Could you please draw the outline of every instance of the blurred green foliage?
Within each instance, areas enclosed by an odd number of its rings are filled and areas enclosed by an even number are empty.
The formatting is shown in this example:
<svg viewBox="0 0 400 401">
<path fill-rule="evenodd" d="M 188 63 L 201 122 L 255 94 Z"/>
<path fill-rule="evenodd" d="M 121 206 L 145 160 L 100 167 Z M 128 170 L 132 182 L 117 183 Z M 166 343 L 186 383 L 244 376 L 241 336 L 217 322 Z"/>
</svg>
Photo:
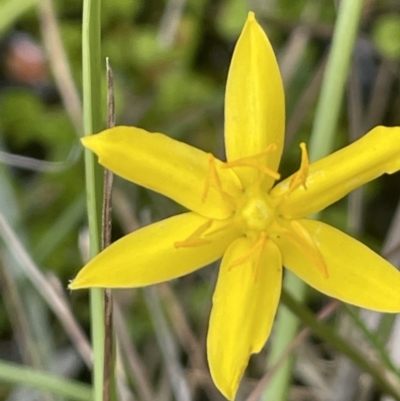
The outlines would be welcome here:
<svg viewBox="0 0 400 401">
<path fill-rule="evenodd" d="M 379 50 L 385 56 L 391 59 L 400 59 L 400 16 L 397 14 L 384 14 L 377 19 L 374 25 L 372 34 L 374 42 Z"/>
</svg>

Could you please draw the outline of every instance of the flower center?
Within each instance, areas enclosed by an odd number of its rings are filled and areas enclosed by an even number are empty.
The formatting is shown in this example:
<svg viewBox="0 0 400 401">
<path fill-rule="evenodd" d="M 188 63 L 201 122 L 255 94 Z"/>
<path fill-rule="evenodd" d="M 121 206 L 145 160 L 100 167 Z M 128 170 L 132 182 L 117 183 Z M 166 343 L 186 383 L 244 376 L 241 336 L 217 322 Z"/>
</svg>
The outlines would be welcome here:
<svg viewBox="0 0 400 401">
<path fill-rule="evenodd" d="M 265 231 L 269 231 L 270 226 L 274 222 L 276 214 L 275 213 L 275 207 L 271 205 L 271 201 L 268 196 L 263 194 L 258 188 L 249 188 L 238 202 L 235 218 L 238 221 L 246 235 L 251 235 L 251 233 L 259 233 Z"/>
<path fill-rule="evenodd" d="M 259 173 L 253 184 L 247 187 L 241 197 L 237 199 L 224 192 L 222 184 L 216 168 L 214 156 L 209 155 L 209 168 L 202 198 L 206 199 L 211 186 L 217 188 L 225 199 L 231 203 L 235 213 L 233 217 L 226 220 L 226 224 L 216 229 L 213 226 L 212 218 L 193 230 L 193 233 L 186 238 L 174 243 L 175 248 L 194 247 L 202 246 L 210 243 L 212 235 L 223 230 L 229 230 L 233 227 L 240 229 L 244 235 L 254 241 L 254 246 L 244 255 L 231 263 L 231 268 L 241 265 L 250 258 L 257 256 L 255 264 L 257 270 L 260 253 L 263 249 L 267 240 L 277 241 L 280 237 L 285 237 L 288 242 L 302 250 L 315 265 L 324 277 L 328 277 L 328 272 L 326 264 L 317 244 L 312 236 L 302 225 L 300 221 L 285 219 L 279 212 L 279 205 L 283 198 L 289 196 L 293 191 L 300 186 L 307 188 L 306 184 L 309 162 L 305 144 L 301 142 L 300 147 L 302 152 L 300 168 L 292 177 L 286 191 L 277 197 L 272 197 L 263 191 L 262 184 L 263 176 L 267 175 L 277 180 L 280 176 L 277 172 L 273 171 L 260 161 L 270 152 L 275 150 L 276 146 L 272 144 L 259 154 L 224 163 L 222 168 L 230 168 L 251 167 L 256 169 Z"/>
</svg>

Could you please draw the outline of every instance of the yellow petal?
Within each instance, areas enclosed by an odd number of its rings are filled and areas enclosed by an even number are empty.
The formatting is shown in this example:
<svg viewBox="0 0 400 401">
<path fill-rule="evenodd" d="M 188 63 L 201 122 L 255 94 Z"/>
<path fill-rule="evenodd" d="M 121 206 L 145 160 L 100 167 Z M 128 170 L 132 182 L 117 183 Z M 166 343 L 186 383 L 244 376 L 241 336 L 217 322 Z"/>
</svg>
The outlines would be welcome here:
<svg viewBox="0 0 400 401">
<path fill-rule="evenodd" d="M 209 232 L 205 237 L 210 242 L 196 247 L 182 247 L 178 248 L 174 247 L 175 242 L 183 240 L 190 236 L 196 229 L 206 223 L 207 219 L 194 213 L 185 213 L 147 226 L 121 238 L 103 251 L 88 263 L 78 274 L 68 288 L 75 289 L 92 287 L 121 288 L 140 287 L 173 279 L 187 274 L 220 258 L 230 243 L 239 236 L 233 225 L 223 229 L 225 222 L 212 221 Z"/>
<path fill-rule="evenodd" d="M 207 217 L 221 219 L 229 217 L 232 213 L 232 205 L 227 195 L 223 191 L 232 196 L 238 196 L 241 192 L 239 180 L 231 169 L 221 168 L 222 162 L 213 158 L 223 192 L 212 181 L 205 197 L 204 192 L 210 178 L 210 159 L 207 153 L 159 133 L 150 133 L 138 128 L 121 126 L 104 131 L 99 134 L 84 137 L 81 142 L 99 156 L 99 163 L 126 179 L 167 196 L 189 209 Z"/>
<path fill-rule="evenodd" d="M 285 118 L 285 106 L 283 86 L 278 66 L 274 52 L 266 35 L 255 19 L 254 13 L 250 12 L 234 51 L 228 76 L 225 100 L 225 141 L 228 161 L 232 161 L 257 154 L 263 151 L 272 143 L 276 143 L 276 150 L 265 156 L 264 162 L 266 166 L 277 172 L 283 147 Z M 255 179 L 256 169 L 247 167 L 234 168 L 245 187 Z M 264 189 L 269 189 L 272 185 L 274 180 L 270 177 L 265 177 Z"/>
<path fill-rule="evenodd" d="M 309 174 L 306 181 L 306 188 L 300 186 L 284 198 L 279 208 L 280 212 L 287 218 L 299 218 L 321 210 L 340 199 L 356 188 L 376 178 L 385 173 L 392 174 L 400 169 L 400 127 L 389 128 L 380 126 L 372 130 L 359 140 L 336 152 L 314 163 L 309 166 Z M 275 197 L 283 195 L 289 188 L 291 176 L 280 183 L 271 191 L 271 195 Z"/>
<path fill-rule="evenodd" d="M 393 266 L 360 242 L 338 230 L 321 222 L 309 220 L 300 220 L 299 222 L 310 234 L 318 245 L 327 267 L 328 276 L 326 279 L 302 250 L 283 237 L 274 240 L 281 250 L 284 265 L 312 287 L 330 296 L 354 305 L 382 312 L 400 312 L 400 273 Z"/>
<path fill-rule="evenodd" d="M 273 242 L 267 240 L 260 254 L 255 253 L 238 266 L 235 262 L 252 249 L 254 243 L 246 238 L 236 240 L 228 249 L 221 264 L 217 285 L 213 298 L 213 305 L 210 320 L 207 344 L 208 358 L 212 377 L 219 390 L 230 400 L 234 399 L 238 386 L 251 354 L 259 352 L 264 345 L 270 333 L 280 296 L 282 275 L 282 263 L 279 250 Z"/>
</svg>

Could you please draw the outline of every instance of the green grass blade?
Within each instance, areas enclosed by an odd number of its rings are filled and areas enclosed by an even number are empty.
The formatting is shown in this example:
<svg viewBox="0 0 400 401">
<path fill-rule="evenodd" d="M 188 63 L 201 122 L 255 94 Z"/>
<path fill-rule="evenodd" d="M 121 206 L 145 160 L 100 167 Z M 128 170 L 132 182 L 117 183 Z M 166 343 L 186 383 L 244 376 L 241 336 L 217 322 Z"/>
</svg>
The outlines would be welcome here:
<svg viewBox="0 0 400 401">
<path fill-rule="evenodd" d="M 101 75 L 100 40 L 101 29 L 100 25 L 101 5 L 101 0 L 85 0 L 83 4 L 82 47 L 83 82 L 83 107 L 84 135 L 90 135 L 100 130 L 103 126 L 101 114 Z M 90 257 L 93 257 L 101 251 L 101 210 L 102 188 L 102 171 L 96 162 L 93 154 L 89 151 L 85 150 L 86 189 L 90 242 Z M 92 340 L 94 363 L 93 381 L 94 389 L 94 401 L 101 401 L 103 393 L 104 347 L 104 323 L 103 290 L 99 289 L 90 289 Z"/>
<path fill-rule="evenodd" d="M 86 401 L 91 401 L 92 397 L 92 390 L 90 386 L 70 380 L 64 379 L 58 376 L 42 371 L 35 370 L 29 367 L 23 366 L 9 362 L 0 361 L 0 382 L 28 386 L 32 387 L 39 390 L 46 391 L 59 396 L 65 397 L 69 400 Z"/>
</svg>

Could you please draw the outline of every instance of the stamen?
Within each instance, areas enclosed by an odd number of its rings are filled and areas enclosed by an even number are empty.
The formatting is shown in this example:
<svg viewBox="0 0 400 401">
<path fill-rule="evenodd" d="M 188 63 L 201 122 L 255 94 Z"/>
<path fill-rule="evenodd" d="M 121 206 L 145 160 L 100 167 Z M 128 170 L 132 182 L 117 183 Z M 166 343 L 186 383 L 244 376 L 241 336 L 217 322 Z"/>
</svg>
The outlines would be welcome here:
<svg viewBox="0 0 400 401">
<path fill-rule="evenodd" d="M 216 160 L 214 156 L 210 152 L 208 155 L 208 167 L 206 179 L 202 196 L 202 202 L 206 201 L 211 186 L 215 187 L 219 193 L 222 199 L 223 199 L 232 206 L 233 211 L 235 206 L 235 201 L 231 195 L 224 191 L 221 182 L 217 169 Z"/>
<path fill-rule="evenodd" d="M 210 188 L 213 183 L 215 184 L 219 192 L 223 193 L 222 185 L 217 172 L 215 162 L 215 158 L 210 152 L 208 155 L 208 168 L 205 186 L 204 189 L 202 196 L 202 201 L 203 203 L 206 199 Z"/>
<path fill-rule="evenodd" d="M 309 160 L 306 145 L 304 142 L 300 143 L 301 153 L 301 163 L 299 169 L 293 176 L 290 182 L 289 187 L 288 194 L 292 192 L 301 185 L 307 190 L 306 181 L 309 171 Z"/>
<path fill-rule="evenodd" d="M 228 223 L 218 228 L 208 231 L 205 235 L 205 237 L 213 236 L 218 233 L 221 232 L 225 231 L 233 227 L 237 227 L 239 223 L 240 222 L 236 219 L 230 219 Z"/>
<path fill-rule="evenodd" d="M 204 233 L 212 224 L 212 220 L 210 219 L 204 223 L 199 227 L 186 239 L 182 241 L 178 241 L 174 242 L 174 248 L 189 247 L 196 247 L 208 244 L 212 241 L 208 240 L 200 237 L 204 234 Z"/>
<path fill-rule="evenodd" d="M 255 281 L 257 280 L 257 276 L 259 264 L 260 263 L 261 253 L 264 247 L 265 243 L 267 239 L 267 235 L 265 232 L 261 232 L 260 238 L 250 250 L 242 256 L 234 261 L 229 265 L 228 270 L 230 270 L 233 268 L 242 264 L 246 261 L 256 252 L 258 253 L 257 256 L 255 264 L 254 263 L 255 269 L 255 273 L 254 277 Z"/>
<path fill-rule="evenodd" d="M 325 261 L 316 243 L 312 237 L 306 229 L 296 220 L 291 220 L 290 227 L 293 231 L 288 230 L 286 234 L 292 238 L 297 244 L 300 248 L 302 248 L 316 266 L 324 278 L 329 278 L 329 273 Z"/>
<path fill-rule="evenodd" d="M 251 167 L 255 168 L 260 171 L 264 174 L 271 177 L 275 180 L 280 180 L 280 174 L 274 171 L 263 164 L 256 161 L 263 157 L 267 154 L 275 151 L 277 147 L 276 144 L 271 144 L 261 152 L 257 154 L 228 162 L 224 163 L 223 168 L 240 167 Z"/>
</svg>

